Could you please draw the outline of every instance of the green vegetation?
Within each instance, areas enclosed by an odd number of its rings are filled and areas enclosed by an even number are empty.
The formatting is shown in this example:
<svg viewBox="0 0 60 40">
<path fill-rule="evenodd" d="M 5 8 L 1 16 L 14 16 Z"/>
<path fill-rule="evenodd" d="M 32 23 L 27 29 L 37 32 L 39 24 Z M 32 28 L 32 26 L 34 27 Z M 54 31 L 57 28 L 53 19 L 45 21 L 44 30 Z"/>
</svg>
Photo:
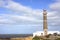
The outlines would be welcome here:
<svg viewBox="0 0 60 40">
<path fill-rule="evenodd" d="M 45 40 L 51 40 L 49 39 L 42 39 Z"/>
<path fill-rule="evenodd" d="M 55 33 L 53 34 L 49 34 L 45 36 L 36 36 L 31 40 L 60 40 L 60 34 Z"/>
<path fill-rule="evenodd" d="M 49 34 L 44 37 L 48 38 L 53 34 Z"/>
<path fill-rule="evenodd" d="M 58 40 L 60 40 L 60 38 L 55 39 Z"/>
<path fill-rule="evenodd" d="M 53 35 L 55 36 L 59 34 L 55 33 Z"/>
<path fill-rule="evenodd" d="M 40 37 L 36 36 L 31 40 L 40 40 Z"/>
</svg>

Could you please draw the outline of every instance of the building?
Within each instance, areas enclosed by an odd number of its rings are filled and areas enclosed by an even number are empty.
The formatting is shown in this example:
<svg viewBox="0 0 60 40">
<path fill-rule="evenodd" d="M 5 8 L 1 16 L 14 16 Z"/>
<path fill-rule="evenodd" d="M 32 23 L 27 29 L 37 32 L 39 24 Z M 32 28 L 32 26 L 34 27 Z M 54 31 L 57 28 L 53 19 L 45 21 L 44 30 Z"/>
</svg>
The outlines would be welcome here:
<svg viewBox="0 0 60 40">
<path fill-rule="evenodd" d="M 33 33 L 33 37 L 38 36 L 43 36 L 44 34 L 44 32 L 42 31 L 38 31 Z M 60 32 L 58 31 L 48 31 L 47 35 L 48 34 L 52 34 L 55 33 L 60 34 Z"/>
<path fill-rule="evenodd" d="M 43 31 L 38 31 L 33 33 L 33 37 L 38 36 L 44 36 L 50 34 L 56 33 L 59 34 L 60 32 L 58 31 L 48 31 L 47 20 L 47 14 L 46 10 L 43 10 Z"/>
</svg>

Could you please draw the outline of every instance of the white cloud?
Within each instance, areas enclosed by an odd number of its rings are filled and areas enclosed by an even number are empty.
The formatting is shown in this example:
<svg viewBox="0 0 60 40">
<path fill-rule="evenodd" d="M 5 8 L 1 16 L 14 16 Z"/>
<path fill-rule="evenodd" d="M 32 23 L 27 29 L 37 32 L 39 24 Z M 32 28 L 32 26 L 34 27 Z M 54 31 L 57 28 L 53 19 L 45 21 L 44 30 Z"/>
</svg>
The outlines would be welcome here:
<svg viewBox="0 0 60 40">
<path fill-rule="evenodd" d="M 3 7 L 8 9 L 14 12 L 11 12 L 11 14 L 7 13 L 0 14 L 0 26 L 2 26 L 2 29 L 3 29 L 3 27 L 10 28 L 11 27 L 11 29 L 10 30 L 12 31 L 16 27 L 18 29 L 18 28 L 21 28 L 19 30 L 22 29 L 22 28 L 24 29 L 24 28 L 30 29 L 31 30 L 31 29 L 34 30 L 35 29 L 35 30 L 38 29 L 38 30 L 41 29 L 41 27 L 43 26 L 43 14 L 42 13 L 43 11 L 41 9 L 33 9 L 33 8 L 27 6 L 25 6 L 21 4 L 16 2 L 14 2 L 15 1 L 9 0 L 7 1 L 7 0 L 3 1 L 3 0 L 0 0 L 0 7 Z M 56 26 L 56 25 L 59 26 L 60 25 L 60 16 L 58 16 L 59 14 L 57 14 L 58 13 L 58 11 L 49 11 L 49 10 L 47 11 L 47 18 L 49 19 L 47 21 L 48 21 L 48 28 L 50 26 L 51 27 L 51 24 L 53 26 L 55 25 Z M 57 9 L 60 10 L 59 7 L 60 7 L 59 4 L 58 5 L 56 4 L 57 6 L 55 6 L 55 3 L 51 4 L 50 7 L 51 9 Z M 31 27 L 31 28 L 28 28 L 28 27 Z M 23 31 L 24 32 L 26 29 Z M 16 26 L 18 24 L 18 26 Z M 5 26 L 8 26 L 8 27 Z M 15 30 L 13 32 L 15 31 L 16 32 Z M 15 13 L 17 13 L 15 14 Z M 21 14 L 23 14 L 21 15 Z M 57 1 L 58 2 L 58 1 Z M 58 7 L 59 6 L 59 7 Z M 2 24 L 2 25 L 1 24 Z M 23 28 L 24 27 L 24 28 Z M 40 28 L 39 28 L 40 27 Z M 4 28 L 5 29 L 5 28 Z M 12 29 L 12 30 L 11 29 Z M 3 31 L 4 31 L 4 30 Z M 10 31 L 9 32 L 10 32 Z"/>
<path fill-rule="evenodd" d="M 14 2 L 15 1 L 10 1 L 6 4 L 9 4 L 5 6 L 4 7 L 12 10 L 16 12 L 21 12 L 26 13 L 30 15 L 32 14 L 33 15 L 39 15 L 43 12 L 39 9 L 33 9 L 27 6 L 23 6 L 22 4 Z"/>
<path fill-rule="evenodd" d="M 8 16 L 6 15 L 2 15 L 0 14 L 1 15 L 0 18 L 0 24 L 13 24 L 15 22 L 9 19 L 8 18 L 10 17 L 6 18 Z"/>
<path fill-rule="evenodd" d="M 0 0 L 0 7 L 5 7 L 3 6 L 8 5 L 8 2 L 12 0 Z"/>
<path fill-rule="evenodd" d="M 20 16 L 16 15 L 11 17 L 16 20 L 18 20 L 23 19 L 21 20 L 30 21 L 35 21 L 37 20 L 32 17 L 24 16 Z"/>
<path fill-rule="evenodd" d="M 31 13 L 32 9 L 28 7 L 22 5 L 18 3 L 11 1 L 7 4 L 9 5 L 4 6 L 7 8 L 17 12 L 22 12 Z"/>
<path fill-rule="evenodd" d="M 60 0 L 56 0 L 55 2 L 49 5 L 50 8 L 54 10 L 60 10 Z"/>
<path fill-rule="evenodd" d="M 37 15 L 38 17 L 41 17 L 42 14 L 41 13 L 40 9 L 32 9 L 33 8 L 27 7 L 27 6 L 24 6 L 20 4 L 10 0 L 10 1 L 7 1 L 8 2 L 2 1 L 2 3 L 4 3 L 4 6 L 3 7 L 7 8 L 14 11 L 14 12 L 17 12 L 17 15 L 13 15 L 12 14 L 11 15 L 9 14 L 10 17 L 11 17 L 11 19 L 16 21 L 21 21 L 22 19 L 23 21 L 30 21 L 30 22 L 41 22 L 42 20 L 39 20 L 37 19 Z M 21 16 L 21 15 L 18 15 L 18 12 L 21 14 L 22 11 L 24 14 Z M 8 5 L 5 5 L 6 2 Z M 4 2 L 5 2 L 5 3 Z M 4 15 L 5 16 L 5 15 Z M 36 16 L 36 17 L 35 17 Z M 7 19 L 8 19 L 8 18 Z"/>
<path fill-rule="evenodd" d="M 51 3 L 49 6 L 49 7 L 53 13 L 52 15 L 48 17 L 49 22 L 48 20 L 48 22 L 52 24 L 50 25 L 55 25 L 59 26 L 60 20 L 60 0 L 55 0 L 55 2 Z M 50 13 L 51 13 L 51 12 L 50 11 Z"/>
<path fill-rule="evenodd" d="M 16 16 L 13 12 L 14 15 L 10 14 L 12 15 L 8 14 L 3 16 L 7 17 L 6 16 L 9 18 L 4 18 L 9 20 L 8 21 L 10 23 L 9 21 L 13 22 L 11 24 L 17 23 L 16 24 L 24 23 L 24 22 L 28 24 L 29 24 L 29 22 L 32 24 L 36 23 L 41 24 L 42 24 L 43 20 L 42 10 L 40 9 L 33 9 L 29 7 L 25 6 L 22 5 L 22 4 L 14 2 L 15 1 L 10 0 L 6 2 L 4 0 L 4 2 L 8 4 L 6 6 L 4 3 L 4 7 L 14 11 L 15 12 L 17 12 L 17 15 Z M 56 12 L 57 11 L 48 11 L 48 15 L 47 13 L 48 17 L 48 20 L 51 21 L 55 19 L 57 19 Z M 22 14 L 21 11 L 22 13 L 23 11 L 23 15 L 19 15 Z M 19 12 L 21 14 L 18 15 Z M 3 0 L 2 3 L 0 4 L 3 4 Z M 55 16 L 56 16 L 56 17 L 55 18 Z M 2 21 L 2 23 L 3 23 L 3 22 Z M 6 20 L 6 21 L 7 21 L 7 20 Z"/>
<path fill-rule="evenodd" d="M 0 14 L 1 15 L 0 18 L 0 24 L 11 24 L 9 25 L 13 24 L 11 25 L 16 24 L 14 25 L 19 24 L 17 25 L 22 24 L 29 24 L 27 25 L 32 24 L 36 24 L 36 25 L 40 23 L 38 22 L 42 23 L 42 20 L 39 20 L 35 18 L 26 16 L 15 15 L 9 14 Z"/>
</svg>

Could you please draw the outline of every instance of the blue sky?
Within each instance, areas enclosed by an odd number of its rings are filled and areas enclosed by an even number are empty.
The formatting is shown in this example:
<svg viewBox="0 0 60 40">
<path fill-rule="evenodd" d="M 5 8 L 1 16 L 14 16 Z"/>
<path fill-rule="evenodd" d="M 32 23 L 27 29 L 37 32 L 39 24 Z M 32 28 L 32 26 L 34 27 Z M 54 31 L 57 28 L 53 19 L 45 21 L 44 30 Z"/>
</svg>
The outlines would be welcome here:
<svg viewBox="0 0 60 40">
<path fill-rule="evenodd" d="M 60 5 L 60 0 L 0 0 L 0 34 L 32 34 L 34 32 L 39 31 L 43 31 L 43 16 L 42 12 L 43 14 L 43 9 L 46 9 L 47 11 L 47 18 L 48 20 L 47 19 L 48 25 L 48 30 L 53 31 L 60 31 L 60 23 L 59 25 L 60 21 L 60 13 L 59 15 L 60 11 L 60 7 L 59 3 Z"/>
<path fill-rule="evenodd" d="M 46 8 L 47 9 L 49 4 L 55 2 L 52 0 L 13 0 L 13 1 L 23 4 L 21 5 L 29 6 L 35 9 L 42 9 Z"/>
</svg>

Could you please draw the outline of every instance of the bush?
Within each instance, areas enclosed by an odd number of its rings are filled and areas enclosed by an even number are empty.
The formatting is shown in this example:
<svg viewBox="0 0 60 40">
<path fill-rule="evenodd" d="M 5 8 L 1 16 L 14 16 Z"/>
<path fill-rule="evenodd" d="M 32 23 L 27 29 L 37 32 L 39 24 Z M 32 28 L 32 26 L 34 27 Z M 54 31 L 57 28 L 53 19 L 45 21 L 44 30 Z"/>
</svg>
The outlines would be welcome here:
<svg viewBox="0 0 60 40">
<path fill-rule="evenodd" d="M 49 34 L 44 37 L 48 38 L 52 35 L 50 34 Z"/>
<path fill-rule="evenodd" d="M 59 34 L 55 33 L 52 35 L 56 36 Z"/>
<path fill-rule="evenodd" d="M 36 36 L 31 40 L 40 40 L 40 37 Z"/>
<path fill-rule="evenodd" d="M 58 40 L 60 40 L 60 38 L 55 39 Z"/>
</svg>

